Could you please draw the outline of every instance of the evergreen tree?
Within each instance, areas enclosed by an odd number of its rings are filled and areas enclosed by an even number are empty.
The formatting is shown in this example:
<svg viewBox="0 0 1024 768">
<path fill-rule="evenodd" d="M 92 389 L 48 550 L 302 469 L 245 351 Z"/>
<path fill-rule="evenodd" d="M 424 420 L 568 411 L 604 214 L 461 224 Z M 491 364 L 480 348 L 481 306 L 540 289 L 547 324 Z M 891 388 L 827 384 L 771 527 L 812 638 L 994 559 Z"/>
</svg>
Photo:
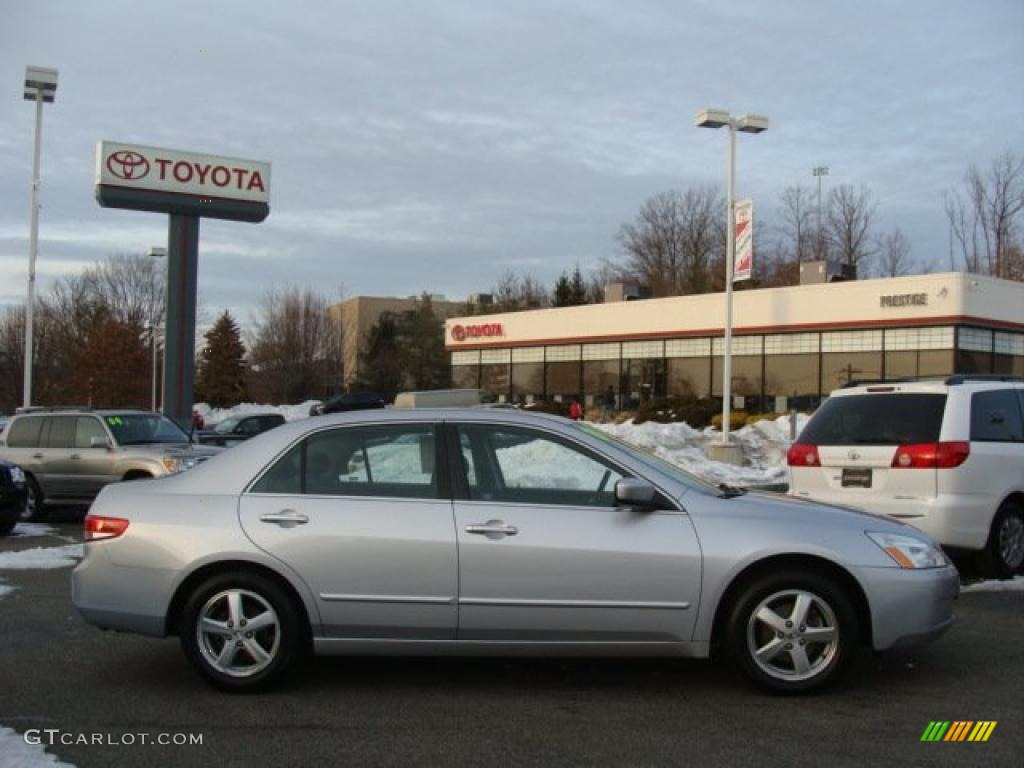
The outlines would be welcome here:
<svg viewBox="0 0 1024 768">
<path fill-rule="evenodd" d="M 430 296 L 424 292 L 417 309 L 402 314 L 396 329 L 398 353 L 405 384 L 417 390 L 438 389 L 448 387 L 450 378 L 449 362 L 444 343 L 443 320 L 435 314 Z"/>
<path fill-rule="evenodd" d="M 572 303 L 572 288 L 569 277 L 564 271 L 557 280 L 554 288 L 552 302 L 553 306 L 558 307 L 570 306 Z"/>
<path fill-rule="evenodd" d="M 378 393 L 389 401 L 393 400 L 402 385 L 402 372 L 397 341 L 396 318 L 393 313 L 384 312 L 377 321 L 367 332 L 364 350 L 361 354 L 360 377 L 355 386 L 359 389 Z"/>
<path fill-rule="evenodd" d="M 587 287 L 580 270 L 578 264 L 574 269 L 569 286 L 569 301 L 570 305 L 583 305 L 588 303 L 587 291 Z"/>
<path fill-rule="evenodd" d="M 198 364 L 196 388 L 197 399 L 206 402 L 215 407 L 229 407 L 248 400 L 248 395 L 245 379 L 245 350 L 238 325 L 226 309 L 205 336 L 205 344 Z"/>
</svg>

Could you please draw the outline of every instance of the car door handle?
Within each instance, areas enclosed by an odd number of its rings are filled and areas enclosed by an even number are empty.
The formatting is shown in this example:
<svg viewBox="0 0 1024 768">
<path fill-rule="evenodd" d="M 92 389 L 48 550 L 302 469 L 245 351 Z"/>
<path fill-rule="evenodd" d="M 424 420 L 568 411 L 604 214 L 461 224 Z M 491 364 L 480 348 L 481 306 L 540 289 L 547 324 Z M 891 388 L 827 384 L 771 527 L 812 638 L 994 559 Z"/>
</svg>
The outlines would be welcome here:
<svg viewBox="0 0 1024 768">
<path fill-rule="evenodd" d="M 294 510 L 287 509 L 276 513 L 268 513 L 261 515 L 259 519 L 263 522 L 278 524 L 283 526 L 305 524 L 309 522 L 309 518 L 306 514 L 299 513 Z"/>
<path fill-rule="evenodd" d="M 465 526 L 465 531 L 471 534 L 512 536 L 518 534 L 518 528 L 514 526 L 505 524 L 502 520 L 492 520 L 485 523 L 472 524 Z"/>
<path fill-rule="evenodd" d="M 40 453 L 36 453 L 32 455 L 32 458 L 37 459 L 42 459 L 44 458 L 44 454 Z"/>
<path fill-rule="evenodd" d="M 71 454 L 69 458 L 73 460 L 79 460 L 81 459 L 81 455 L 76 453 L 77 454 Z"/>
</svg>

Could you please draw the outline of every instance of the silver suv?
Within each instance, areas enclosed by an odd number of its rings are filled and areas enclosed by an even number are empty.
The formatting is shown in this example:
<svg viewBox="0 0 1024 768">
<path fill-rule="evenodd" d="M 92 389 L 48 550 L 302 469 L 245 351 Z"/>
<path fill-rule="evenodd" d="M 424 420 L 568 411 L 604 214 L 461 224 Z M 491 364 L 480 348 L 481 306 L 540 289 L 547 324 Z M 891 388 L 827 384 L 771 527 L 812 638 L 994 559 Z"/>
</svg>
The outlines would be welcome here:
<svg viewBox="0 0 1024 768">
<path fill-rule="evenodd" d="M 78 505 L 90 503 L 104 486 L 113 482 L 163 476 L 185 470 L 219 452 L 220 448 L 192 445 L 189 436 L 172 421 L 158 413 L 127 410 L 53 409 L 34 409 L 15 415 L 0 436 L 0 457 L 20 466 L 25 471 L 28 497 L 22 516 L 23 520 L 39 520 L 43 514 L 43 503 L 58 505 Z"/>
</svg>

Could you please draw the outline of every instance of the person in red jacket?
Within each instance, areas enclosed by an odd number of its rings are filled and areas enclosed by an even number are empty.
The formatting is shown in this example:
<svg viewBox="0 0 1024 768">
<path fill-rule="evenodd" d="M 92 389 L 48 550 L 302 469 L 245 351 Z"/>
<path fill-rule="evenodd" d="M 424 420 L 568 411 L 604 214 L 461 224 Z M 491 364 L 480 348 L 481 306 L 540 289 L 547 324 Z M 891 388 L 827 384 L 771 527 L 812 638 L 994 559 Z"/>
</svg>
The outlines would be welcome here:
<svg viewBox="0 0 1024 768">
<path fill-rule="evenodd" d="M 569 408 L 569 417 L 573 420 L 578 421 L 582 420 L 583 412 L 580 402 L 574 397 L 571 401 Z"/>
</svg>

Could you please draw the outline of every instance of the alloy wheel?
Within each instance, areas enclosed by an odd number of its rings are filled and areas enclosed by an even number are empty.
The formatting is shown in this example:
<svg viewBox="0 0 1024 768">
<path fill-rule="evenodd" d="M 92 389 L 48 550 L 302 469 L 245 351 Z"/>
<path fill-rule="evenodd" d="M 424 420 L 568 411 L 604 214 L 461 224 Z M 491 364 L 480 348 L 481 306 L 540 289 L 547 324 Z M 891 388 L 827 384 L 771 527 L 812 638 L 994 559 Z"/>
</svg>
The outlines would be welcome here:
<svg viewBox="0 0 1024 768">
<path fill-rule="evenodd" d="M 839 650 L 840 633 L 836 614 L 826 601 L 814 593 L 800 589 L 791 589 L 774 593 L 762 600 L 750 614 L 746 634 L 747 649 L 754 664 L 765 674 L 778 680 L 795 682 L 810 679 L 827 669 Z"/>
<path fill-rule="evenodd" d="M 1010 514 L 1004 518 L 999 528 L 998 540 L 1000 555 L 1003 562 L 1010 571 L 1019 569 L 1024 563 L 1024 519 L 1018 514 Z"/>
<path fill-rule="evenodd" d="M 195 626 L 198 648 L 207 664 L 219 672 L 235 678 L 251 677 L 266 669 L 274 660 L 280 648 L 281 638 L 280 619 L 270 603 L 258 593 L 241 589 L 226 589 L 210 597 L 199 611 Z"/>
</svg>

